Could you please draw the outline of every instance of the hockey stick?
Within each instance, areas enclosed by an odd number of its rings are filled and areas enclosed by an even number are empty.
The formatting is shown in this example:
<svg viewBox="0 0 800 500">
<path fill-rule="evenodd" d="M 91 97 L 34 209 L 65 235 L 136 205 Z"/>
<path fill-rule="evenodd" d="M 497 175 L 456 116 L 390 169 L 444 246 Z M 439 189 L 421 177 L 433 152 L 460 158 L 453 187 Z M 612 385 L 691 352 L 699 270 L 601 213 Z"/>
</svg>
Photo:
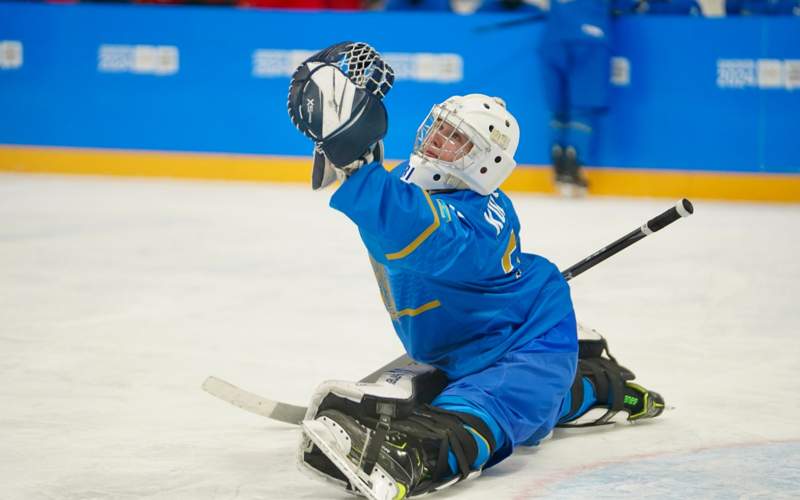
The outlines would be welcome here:
<svg viewBox="0 0 800 500">
<path fill-rule="evenodd" d="M 476 33 L 482 33 L 511 28 L 522 25 L 545 20 L 548 15 L 544 12 L 534 14 L 486 25 L 479 26 L 472 30 Z"/>
<path fill-rule="evenodd" d="M 246 391 L 211 375 L 203 384 L 203 389 L 212 395 L 244 410 L 279 421 L 299 426 L 304 419 L 307 408 L 268 399 Z M 674 206 L 627 234 L 563 271 L 562 276 L 568 281 L 609 258 L 649 235 L 660 230 L 679 219 L 691 215 L 694 210 L 690 200 L 682 199 Z M 387 371 L 415 363 L 407 354 L 403 354 L 359 381 L 373 383 L 378 380 L 381 374 Z"/>
</svg>

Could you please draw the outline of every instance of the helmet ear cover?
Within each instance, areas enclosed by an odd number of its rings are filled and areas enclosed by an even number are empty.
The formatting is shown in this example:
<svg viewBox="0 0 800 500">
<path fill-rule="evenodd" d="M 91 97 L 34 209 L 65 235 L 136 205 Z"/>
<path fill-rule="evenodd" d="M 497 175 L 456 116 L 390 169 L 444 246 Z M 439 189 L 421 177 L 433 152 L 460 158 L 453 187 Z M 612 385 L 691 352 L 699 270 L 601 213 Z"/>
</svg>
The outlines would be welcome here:
<svg viewBox="0 0 800 500">
<path fill-rule="evenodd" d="M 505 108 L 505 104 L 502 100 L 479 94 L 471 94 L 466 96 L 454 96 L 433 107 L 418 129 L 410 164 L 412 168 L 403 178 L 409 182 L 415 183 L 424 189 L 468 188 L 483 195 L 491 194 L 506 179 L 516 165 L 513 157 L 519 142 L 519 127 L 515 119 Z M 456 149 L 450 157 L 439 155 L 430 146 L 431 137 L 440 131 L 445 123 L 452 127 L 452 132 L 464 135 L 472 144 L 471 148 Z"/>
</svg>

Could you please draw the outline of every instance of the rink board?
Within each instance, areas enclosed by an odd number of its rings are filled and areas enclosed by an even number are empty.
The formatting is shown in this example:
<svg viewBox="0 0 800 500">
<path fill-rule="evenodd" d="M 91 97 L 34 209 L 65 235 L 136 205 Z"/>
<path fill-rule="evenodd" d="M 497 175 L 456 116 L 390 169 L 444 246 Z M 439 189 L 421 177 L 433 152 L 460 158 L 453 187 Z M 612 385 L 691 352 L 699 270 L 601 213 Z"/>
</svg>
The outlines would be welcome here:
<svg viewBox="0 0 800 500">
<path fill-rule="evenodd" d="M 432 103 L 451 95 L 478 91 L 503 96 L 519 120 L 524 135 L 516 157 L 521 165 L 507 187 L 547 193 L 552 189 L 547 165 L 548 113 L 544 106 L 536 50 L 542 24 L 530 23 L 506 30 L 480 31 L 483 27 L 515 17 L 508 14 L 453 15 L 437 13 L 305 13 L 231 9 L 106 5 L 54 5 L 3 3 L 0 7 L 0 161 L 1 170 L 306 182 L 309 144 L 287 120 L 285 97 L 290 73 L 308 52 L 353 35 L 355 25 L 360 38 L 376 45 L 396 67 L 399 79 L 386 101 L 390 116 L 387 157 L 406 158 L 418 123 Z M 656 196 L 690 195 L 713 198 L 800 201 L 800 146 L 794 136 L 800 104 L 800 18 L 703 19 L 639 16 L 616 21 L 612 107 L 600 129 L 589 172 L 593 193 Z M 431 46 L 429 36 L 407 37 L 410 28 L 446 25 L 450 35 Z"/>
<path fill-rule="evenodd" d="M 0 170 L 31 173 L 49 173 L 161 177 L 242 181 L 259 181 L 301 183 L 310 184 L 311 159 L 307 157 L 271 157 L 254 155 L 226 154 L 175 153 L 58 148 L 0 147 Z M 596 195 L 706 198 L 710 199 L 791 202 L 800 202 L 800 175 L 772 174 L 672 171 L 648 169 L 591 168 L 587 173 L 592 186 L 591 192 Z M 522 165 L 502 186 L 508 191 L 550 193 L 554 192 L 550 168 L 543 166 Z M 395 166 L 398 161 L 387 161 L 388 168 Z"/>
</svg>

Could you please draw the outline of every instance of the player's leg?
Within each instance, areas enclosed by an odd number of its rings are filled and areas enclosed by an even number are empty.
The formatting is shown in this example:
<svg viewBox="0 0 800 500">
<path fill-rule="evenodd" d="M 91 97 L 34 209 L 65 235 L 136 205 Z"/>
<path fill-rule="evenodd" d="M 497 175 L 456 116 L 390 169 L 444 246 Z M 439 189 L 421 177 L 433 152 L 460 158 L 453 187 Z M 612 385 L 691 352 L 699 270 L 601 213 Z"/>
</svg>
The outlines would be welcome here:
<svg viewBox="0 0 800 500">
<path fill-rule="evenodd" d="M 565 129 L 564 164 L 564 181 L 572 184 L 584 192 L 588 185 L 582 167 L 589 157 L 600 119 L 608 108 L 610 93 L 610 49 L 605 43 L 575 43 L 569 47 L 569 87 L 568 91 L 569 109 L 569 121 Z"/>
<path fill-rule="evenodd" d="M 485 462 L 473 464 L 475 468 L 491 466 L 506 458 L 518 445 L 529 444 L 532 437 L 538 440 L 550 432 L 557 422 L 562 402 L 569 390 L 575 375 L 577 360 L 576 325 L 574 315 L 570 314 L 547 333 L 521 348 L 509 353 L 489 368 L 453 382 L 431 403 L 438 407 L 470 414 L 482 420 L 491 431 L 495 447 Z"/>
<path fill-rule="evenodd" d="M 443 374 L 423 365 L 417 365 L 414 369 L 402 368 L 386 373 L 377 384 L 361 384 L 342 382 L 329 382 L 320 387 L 309 405 L 311 418 L 304 421 L 303 426 L 305 439 L 301 448 L 301 462 L 305 469 L 322 478 L 369 493 L 378 498 L 400 499 L 445 488 L 462 480 L 477 476 L 476 472 L 495 448 L 491 430 L 484 421 L 472 414 L 438 408 L 428 404 L 447 382 Z"/>
<path fill-rule="evenodd" d="M 566 145 L 566 138 L 569 121 L 569 90 L 566 72 L 566 53 L 564 45 L 559 43 L 548 43 L 539 48 L 539 52 L 543 91 L 547 107 L 550 112 L 549 128 L 550 132 L 550 157 L 556 181 L 564 174 L 564 152 Z"/>
<path fill-rule="evenodd" d="M 620 365 L 610 353 L 605 339 L 594 331 L 580 327 L 580 356 L 578 372 L 569 392 L 562 403 L 558 421 L 561 426 L 584 426 L 601 425 L 607 423 L 620 411 L 627 413 L 627 419 L 631 421 L 659 416 L 664 410 L 664 399 L 659 393 L 647 389 L 633 382 L 635 376 L 630 370 Z M 591 416 L 589 411 L 599 409 L 601 416 Z M 584 417 L 581 423 L 575 422 Z"/>
<path fill-rule="evenodd" d="M 380 498 L 402 498 L 442 489 L 465 479 L 475 477 L 481 469 L 493 465 L 509 455 L 514 447 L 525 442 L 535 430 L 545 427 L 552 429 L 557 420 L 561 403 L 569 389 L 576 370 L 578 349 L 574 316 L 570 315 L 545 335 L 508 354 L 486 369 L 451 382 L 443 389 L 428 381 L 422 384 L 407 383 L 405 374 L 387 378 L 389 386 L 337 383 L 321 388 L 312 400 L 308 414 L 314 418 L 303 423 L 307 439 L 303 446 L 302 463 L 317 475 L 375 493 Z M 438 394 L 431 404 L 423 394 Z M 412 386 L 424 389 L 402 392 Z"/>
</svg>

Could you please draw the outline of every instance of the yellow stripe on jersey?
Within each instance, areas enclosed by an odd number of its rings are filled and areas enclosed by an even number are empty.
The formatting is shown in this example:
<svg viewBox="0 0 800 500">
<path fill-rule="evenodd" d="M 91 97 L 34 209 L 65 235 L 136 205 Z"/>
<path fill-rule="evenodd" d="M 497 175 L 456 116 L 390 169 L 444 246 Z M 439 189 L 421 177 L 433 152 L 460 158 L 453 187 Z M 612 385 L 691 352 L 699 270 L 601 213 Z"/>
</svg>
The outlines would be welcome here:
<svg viewBox="0 0 800 500">
<path fill-rule="evenodd" d="M 513 266 L 511 260 L 511 256 L 517 245 L 514 231 L 512 230 L 510 233 L 508 244 L 501 260 L 501 264 L 504 272 L 509 273 L 513 270 Z"/>
<path fill-rule="evenodd" d="M 393 315 L 393 319 L 397 319 L 403 316 L 408 316 L 412 317 L 418 315 L 422 313 L 441 306 L 440 300 L 433 300 L 417 308 L 413 309 L 409 308 L 398 311 Z"/>
<path fill-rule="evenodd" d="M 437 211 L 428 193 L 423 190 L 423 193 L 428 203 L 434 218 L 433 223 L 429 226 L 408 245 L 400 251 L 384 255 L 389 260 L 397 260 L 405 257 L 411 253 L 440 226 L 440 220 Z"/>
</svg>

